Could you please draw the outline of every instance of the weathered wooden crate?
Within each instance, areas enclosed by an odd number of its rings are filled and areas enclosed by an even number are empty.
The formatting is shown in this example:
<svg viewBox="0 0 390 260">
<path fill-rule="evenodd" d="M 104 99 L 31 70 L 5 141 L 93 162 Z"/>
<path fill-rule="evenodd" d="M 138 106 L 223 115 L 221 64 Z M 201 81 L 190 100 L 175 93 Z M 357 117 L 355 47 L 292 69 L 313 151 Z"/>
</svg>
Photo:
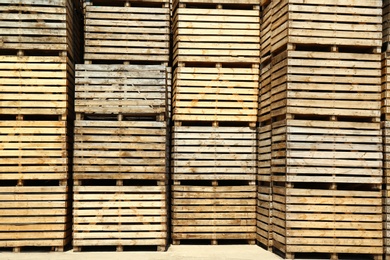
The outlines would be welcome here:
<svg viewBox="0 0 390 260">
<path fill-rule="evenodd" d="M 274 117 L 286 114 L 316 115 L 350 117 L 366 117 L 379 119 L 380 115 L 380 86 L 381 82 L 380 61 L 380 54 L 347 53 L 335 52 L 291 51 L 284 51 L 272 59 L 272 82 L 271 115 Z"/>
<path fill-rule="evenodd" d="M 72 103 L 70 95 L 74 89 L 73 83 L 74 71 L 74 66 L 68 57 L 40 56 L 0 56 L 0 114 L 29 115 L 34 114 L 67 116 L 72 110 Z"/>
<path fill-rule="evenodd" d="M 75 180 L 104 179 L 129 179 L 152 180 L 159 180 L 163 181 L 167 179 L 167 126 L 166 122 L 148 121 L 114 121 L 111 119 L 101 120 L 104 118 L 99 117 L 94 120 L 75 120 L 74 153 L 74 165 L 73 169 L 74 173 L 73 177 Z"/>
<path fill-rule="evenodd" d="M 390 257 L 390 185 L 386 182 L 383 186 L 383 229 L 384 245 L 384 249 L 385 259 L 389 259 Z"/>
<path fill-rule="evenodd" d="M 272 19 L 274 9 L 271 7 L 274 6 L 270 4 L 265 6 L 265 5 L 261 7 L 260 18 L 260 56 L 263 57 L 270 55 L 271 51 L 271 43 L 272 31 L 271 29 L 273 20 Z"/>
<path fill-rule="evenodd" d="M 36 121 L 37 117 L 32 121 L 20 121 L 12 120 L 0 121 L 0 141 L 1 145 L 0 152 L 0 180 L 17 180 L 21 181 L 28 180 L 65 180 L 69 177 L 68 166 L 68 136 L 67 123 L 64 121 Z"/>
<path fill-rule="evenodd" d="M 296 44 L 323 45 L 334 45 L 352 48 L 367 47 L 379 49 L 382 45 L 382 0 L 361 1 L 357 2 L 353 0 L 342 1 L 336 0 L 325 3 L 315 0 L 309 0 L 305 1 L 297 0 L 284 0 L 282 1 L 271 1 L 270 5 L 272 6 L 273 10 L 271 32 L 272 30 L 271 43 L 271 51 L 276 51 L 289 43 Z"/>
<path fill-rule="evenodd" d="M 69 56 L 77 60 L 80 54 L 81 38 L 81 6 L 79 1 L 67 0 L 53 0 L 49 1 L 23 0 L 22 2 L 18 0 L 3 0 L 0 4 L 0 50 L 23 50 L 33 52 L 39 51 L 41 52 L 54 51 L 67 52 Z"/>
<path fill-rule="evenodd" d="M 116 60 L 137 62 L 158 63 L 169 63 L 170 21 L 170 17 L 169 0 L 163 1 L 130 1 L 130 6 L 125 6 L 126 1 L 119 2 L 107 1 L 91 1 L 85 8 L 85 51 L 84 58 L 89 61 L 110 60 Z M 121 2 L 124 6 L 116 6 Z"/>
<path fill-rule="evenodd" d="M 390 120 L 390 59 L 389 54 L 390 53 L 386 52 L 382 54 L 382 101 L 381 114 L 382 120 Z"/>
<path fill-rule="evenodd" d="M 271 119 L 271 106 L 272 94 L 271 90 L 272 86 L 272 75 L 273 67 L 272 69 L 271 59 L 269 59 L 262 61 L 262 62 L 260 66 L 260 73 L 259 90 L 260 96 L 259 94 L 258 115 L 258 121 L 261 123 L 272 120 Z"/>
<path fill-rule="evenodd" d="M 365 184 L 375 186 L 382 185 L 382 135 L 379 122 L 359 122 L 337 121 L 303 120 L 296 120 L 288 119 L 275 122 L 272 125 L 272 179 L 274 182 L 303 183 L 326 183 L 329 185 L 336 184 Z"/>
<path fill-rule="evenodd" d="M 145 186 L 141 184 L 125 184 L 121 186 L 110 185 L 110 180 L 106 180 L 100 184 L 89 183 L 86 181 L 74 187 L 73 218 L 73 242 L 74 250 L 79 251 L 86 247 L 94 247 L 102 249 L 106 246 L 113 246 L 117 247 L 117 251 L 123 251 L 125 246 L 156 246 L 158 251 L 165 251 L 167 244 L 167 188 L 165 185 Z"/>
<path fill-rule="evenodd" d="M 160 65 L 104 65 L 96 64 L 82 65 L 80 64 L 76 66 L 76 94 L 75 107 L 76 113 L 91 114 L 122 114 L 145 115 L 160 115 L 165 116 L 167 112 L 168 102 L 168 90 L 167 86 L 170 81 L 168 75 L 170 71 L 166 66 Z"/>
<path fill-rule="evenodd" d="M 248 127 L 225 127 L 197 126 L 174 126 L 172 130 L 172 167 L 172 179 L 176 181 L 187 180 L 232 180 L 255 181 L 257 168 L 256 156 L 257 150 L 256 131 Z"/>
<path fill-rule="evenodd" d="M 256 185 L 234 186 L 200 186 L 172 185 L 172 238 L 174 244 L 178 244 L 182 240 L 210 240 L 213 244 L 218 242 L 218 240 L 248 240 L 253 243 L 256 238 Z"/>
<path fill-rule="evenodd" d="M 390 185 L 390 121 L 383 121 L 381 123 L 383 138 L 383 174 L 384 180 L 383 178 L 383 183 L 387 185 Z"/>
<path fill-rule="evenodd" d="M 382 34 L 383 38 L 382 39 L 383 43 L 387 48 L 386 47 L 387 52 L 389 50 L 388 48 L 390 41 L 390 1 L 388 0 L 383 0 L 383 7 L 382 5 L 383 10 L 382 15 L 383 13 L 382 22 Z"/>
<path fill-rule="evenodd" d="M 364 189 L 357 191 L 355 186 L 352 190 L 347 185 L 336 190 L 322 189 L 309 184 L 305 184 L 299 187 L 273 186 L 273 209 L 272 213 L 273 247 L 286 254 L 286 258 L 291 259 L 299 253 L 328 253 L 334 255 L 331 259 L 337 259 L 337 254 L 368 254 L 380 259 L 383 253 L 382 210 L 382 195 L 380 190 L 369 190 Z M 364 259 L 357 256 L 356 259 Z"/>
<path fill-rule="evenodd" d="M 272 148 L 272 124 L 262 124 L 258 129 L 258 165 L 258 169 L 257 180 L 260 182 L 271 182 Z"/>
<path fill-rule="evenodd" d="M 176 68 L 173 78 L 173 121 L 231 121 L 250 122 L 255 123 L 257 119 L 259 84 L 259 70 L 256 65 L 252 68 L 206 67 L 180 67 Z"/>
<path fill-rule="evenodd" d="M 264 247 L 269 249 L 273 247 L 272 232 L 272 186 L 270 182 L 260 182 L 258 186 L 257 199 L 257 216 L 256 235 L 256 239 L 259 244 Z"/>
<path fill-rule="evenodd" d="M 258 64 L 260 60 L 260 13 L 258 1 L 219 1 L 200 1 L 176 0 L 172 2 L 174 6 L 173 29 L 173 38 L 174 43 L 173 54 L 173 64 L 183 63 L 200 62 L 205 63 L 209 62 L 213 63 L 217 62 L 222 63 L 251 63 Z"/>
<path fill-rule="evenodd" d="M 11 186 L 2 180 L 2 185 L 0 191 L 0 248 L 13 248 L 14 252 L 18 252 L 25 247 L 55 247 L 55 251 L 63 251 L 63 247 L 67 245 L 71 239 L 71 215 L 70 206 L 68 198 L 68 187 L 51 185 L 40 183 L 36 183 L 31 186 Z"/>
</svg>

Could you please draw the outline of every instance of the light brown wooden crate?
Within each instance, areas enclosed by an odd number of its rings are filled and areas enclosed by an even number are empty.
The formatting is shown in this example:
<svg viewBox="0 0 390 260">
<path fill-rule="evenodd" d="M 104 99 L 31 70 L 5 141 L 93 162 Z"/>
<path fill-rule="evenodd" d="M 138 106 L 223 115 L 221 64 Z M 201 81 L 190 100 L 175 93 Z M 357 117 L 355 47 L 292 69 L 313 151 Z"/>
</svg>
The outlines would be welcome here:
<svg viewBox="0 0 390 260">
<path fill-rule="evenodd" d="M 259 72 L 258 68 L 227 68 L 179 67 L 174 71 L 173 88 L 173 120 L 178 121 L 228 121 L 257 122 L 258 98 L 258 90 Z"/>
<path fill-rule="evenodd" d="M 135 61 L 145 61 L 153 63 L 168 63 L 169 59 L 169 28 L 170 24 L 169 5 L 165 7 L 155 7 L 151 6 L 147 7 L 137 7 L 97 6 L 87 5 L 85 8 L 85 60 L 112 60 Z"/>
<path fill-rule="evenodd" d="M 262 182 L 258 185 L 257 200 L 257 226 L 256 224 L 257 230 L 257 242 L 258 242 L 265 247 L 271 248 L 273 244 L 272 233 L 272 189 L 270 182 Z"/>
<path fill-rule="evenodd" d="M 241 239 L 254 240 L 256 232 L 256 186 L 252 185 L 244 186 L 190 186 L 174 185 L 172 188 L 172 240 L 197 239 L 209 239 L 213 240 L 224 239 Z"/>
<path fill-rule="evenodd" d="M 259 103 L 258 108 L 259 106 L 258 115 L 258 121 L 261 123 L 268 121 L 271 119 L 271 101 L 272 97 L 271 93 L 272 83 L 272 65 L 270 62 L 270 58 L 268 61 L 262 62 L 260 69 L 260 73 L 259 90 L 260 93 L 259 98 Z"/>
<path fill-rule="evenodd" d="M 270 182 L 271 180 L 271 176 L 272 154 L 272 143 L 271 145 L 272 137 L 272 125 L 270 124 L 268 125 L 260 126 L 258 129 L 258 165 L 257 180 L 259 181 Z"/>
<path fill-rule="evenodd" d="M 297 44 L 332 45 L 356 47 L 362 46 L 369 47 L 380 48 L 382 44 L 382 1 L 378 0 L 373 0 L 361 2 L 350 1 L 350 2 L 335 1 L 329 2 L 325 5 L 316 0 L 311 0 L 303 2 L 298 0 L 286 0 L 282 1 L 272 1 L 270 5 L 273 7 L 272 23 L 271 50 L 276 51 L 288 43 Z"/>
<path fill-rule="evenodd" d="M 73 246 L 77 247 L 90 246 L 138 246 L 143 245 L 165 247 L 167 243 L 167 190 L 166 186 L 86 186 L 83 185 L 74 187 L 73 219 Z"/>
<path fill-rule="evenodd" d="M 347 53 L 300 51 L 285 51 L 274 57 L 272 61 L 272 81 L 271 114 L 273 118 L 284 114 L 307 114 L 333 116 L 360 117 L 367 117 L 380 118 L 380 54 L 363 54 Z"/>
<path fill-rule="evenodd" d="M 103 179 L 129 179 L 152 180 L 166 180 L 167 176 L 166 168 L 167 152 L 167 127 L 166 122 L 142 121 L 101 121 L 75 120 L 75 127 L 74 156 L 74 180 Z"/>
<path fill-rule="evenodd" d="M 31 114 L 54 115 L 66 115 L 72 111 L 71 104 L 70 95 L 74 88 L 72 83 L 74 75 L 74 68 L 72 63 L 69 58 L 48 56 L 44 57 L 34 56 L 0 56 L 0 76 L 2 79 L 0 83 L 0 114 L 6 114 L 27 115 Z"/>
<path fill-rule="evenodd" d="M 2 186 L 0 193 L 0 248 L 12 247 L 15 248 L 31 246 L 34 247 L 44 247 L 48 246 L 62 248 L 70 242 L 71 230 L 71 212 L 68 195 L 68 186 Z"/>
<path fill-rule="evenodd" d="M 69 177 L 68 166 L 68 136 L 67 123 L 63 121 L 0 121 L 0 141 L 1 145 L 0 152 L 0 180 L 65 180 Z"/>
<path fill-rule="evenodd" d="M 368 184 L 373 186 L 382 184 L 382 138 L 381 134 L 380 123 L 369 123 L 353 122 L 306 120 L 295 120 L 290 119 L 282 121 L 274 122 L 272 128 L 272 180 L 280 182 L 305 182 L 310 183 L 314 182 L 327 183 L 351 183 Z"/>
<path fill-rule="evenodd" d="M 228 8 L 224 9 L 208 8 L 193 8 L 177 7 L 175 11 L 173 19 L 173 38 L 174 42 L 173 55 L 173 64 L 190 62 L 233 63 L 249 63 L 258 64 L 260 60 L 260 10 L 236 9 L 232 9 Z"/>
<path fill-rule="evenodd" d="M 81 7 L 78 1 L 65 0 L 49 1 L 35 1 L 29 0 L 25 1 L 20 6 L 20 1 L 12 0 L 3 0 L 0 5 L 0 49 L 35 51 L 63 51 L 68 53 L 69 57 L 79 60 L 81 41 L 81 28 L 80 23 Z"/>
<path fill-rule="evenodd" d="M 254 181 L 256 178 L 256 144 L 256 131 L 246 127 L 208 127 L 186 126 L 174 126 L 172 130 L 172 177 L 174 181 L 187 180 L 237 180 Z"/>
<path fill-rule="evenodd" d="M 273 186 L 273 234 L 274 244 L 280 250 L 285 253 L 303 253 L 301 252 L 371 254 L 376 255 L 382 254 L 383 246 L 382 221 L 382 204 L 381 191 L 324 190 L 318 189 L 289 188 Z"/>
<path fill-rule="evenodd" d="M 104 114 L 165 115 L 167 112 L 169 87 L 171 82 L 168 76 L 170 69 L 162 65 L 97 65 L 99 64 L 83 65 L 76 65 L 76 92 L 75 109 L 76 113 L 95 114 Z"/>
</svg>

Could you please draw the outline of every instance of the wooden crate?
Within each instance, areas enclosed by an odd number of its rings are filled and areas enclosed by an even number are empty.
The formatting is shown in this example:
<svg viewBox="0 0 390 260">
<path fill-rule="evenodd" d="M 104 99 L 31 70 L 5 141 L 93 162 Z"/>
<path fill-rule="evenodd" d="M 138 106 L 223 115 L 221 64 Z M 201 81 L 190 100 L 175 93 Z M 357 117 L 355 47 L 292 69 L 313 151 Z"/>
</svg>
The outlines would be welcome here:
<svg viewBox="0 0 390 260">
<path fill-rule="evenodd" d="M 260 182 L 271 182 L 271 176 L 272 154 L 272 124 L 265 125 L 265 124 L 258 128 L 258 169 L 257 180 Z"/>
<path fill-rule="evenodd" d="M 32 0 L 23 0 L 23 2 L 16 0 L 3 0 L 0 4 L 0 50 L 10 50 L 41 51 L 39 52 L 54 51 L 67 52 L 70 57 L 79 60 L 81 41 L 81 6 L 79 1 L 67 0 L 38 1 Z"/>
<path fill-rule="evenodd" d="M 383 44 L 387 47 L 386 51 L 390 50 L 388 48 L 390 41 L 390 1 L 388 0 L 383 0 L 383 7 L 382 5 L 383 10 L 382 15 L 383 13 L 382 26 L 382 32 L 383 38 L 382 37 Z"/>
<path fill-rule="evenodd" d="M 383 174 L 384 180 L 383 178 L 383 183 L 387 185 L 390 185 L 390 121 L 382 121 L 381 124 L 383 136 Z"/>
<path fill-rule="evenodd" d="M 92 179 L 128 179 L 159 180 L 163 181 L 167 179 L 167 126 L 166 122 L 146 121 L 109 121 L 96 118 L 98 120 L 76 120 L 75 125 L 74 158 L 73 177 L 75 180 Z"/>
<path fill-rule="evenodd" d="M 138 61 L 152 63 L 169 63 L 169 50 L 170 16 L 169 1 L 165 0 L 163 1 L 130 1 L 130 6 L 116 6 L 112 1 L 98 2 L 96 6 L 92 5 L 95 1 L 90 2 L 91 5 L 85 5 L 85 53 L 84 58 L 89 61 L 100 60 L 118 60 L 138 62 Z"/>
<path fill-rule="evenodd" d="M 165 251 L 167 244 L 167 186 L 145 186 L 141 185 L 107 186 L 107 180 L 100 185 L 89 185 L 88 182 L 82 184 L 74 187 L 73 220 L 73 245 L 75 250 L 78 251 L 87 246 L 101 248 L 104 246 L 116 246 L 118 251 L 122 251 L 124 246 L 156 246 L 158 251 Z"/>
<path fill-rule="evenodd" d="M 10 120 L 6 121 L 0 121 L 0 141 L 1 145 L 0 152 L 0 180 L 17 180 L 21 181 L 28 180 L 65 180 L 69 177 L 68 166 L 68 136 L 67 123 L 63 121 L 21 121 Z"/>
<path fill-rule="evenodd" d="M 167 112 L 168 100 L 168 76 L 169 71 L 166 66 L 158 65 L 101 65 L 97 64 L 83 65 L 80 64 L 76 66 L 76 97 L 75 106 L 76 113 L 93 114 L 123 114 L 146 115 L 160 115 L 164 116 Z"/>
<path fill-rule="evenodd" d="M 70 206 L 68 198 L 69 191 L 67 186 L 42 186 L 41 183 L 30 186 L 10 186 L 1 181 L 3 183 L 0 192 L 0 248 L 13 248 L 15 252 L 19 252 L 21 247 L 56 247 L 56 251 L 62 251 L 65 246 L 71 241 L 71 219 Z"/>
<path fill-rule="evenodd" d="M 0 114 L 27 115 L 34 115 L 38 114 L 45 115 L 60 115 L 65 117 L 72 112 L 72 103 L 70 95 L 74 89 L 73 81 L 74 75 L 74 66 L 68 57 L 38 56 L 0 56 L 0 74 L 1 78 L 0 85 Z"/>
<path fill-rule="evenodd" d="M 256 66 L 253 68 L 226 68 L 219 67 L 215 68 L 209 67 L 179 67 L 175 70 L 173 80 L 173 120 L 178 121 L 231 121 L 250 122 L 254 123 L 257 121 L 258 99 L 259 70 Z"/>
<path fill-rule="evenodd" d="M 339 52 L 290 51 L 284 51 L 272 59 L 272 81 L 271 116 L 275 117 L 286 114 L 291 114 L 354 117 L 369 117 L 379 119 L 380 115 L 380 54 L 345 53 Z"/>
<path fill-rule="evenodd" d="M 272 74 L 273 68 L 271 63 L 271 59 L 267 59 L 267 60 L 262 61 L 260 68 L 260 73 L 259 90 L 260 96 L 259 94 L 258 115 L 258 121 L 261 123 L 272 120 L 271 119 L 271 106 L 272 94 L 271 90 L 272 86 Z"/>
<path fill-rule="evenodd" d="M 249 240 L 254 241 L 256 237 L 256 185 L 238 186 L 197 186 L 173 185 L 172 190 L 172 238 L 174 244 L 180 243 L 181 240 L 211 240 L 214 244 L 220 240 Z"/>
<path fill-rule="evenodd" d="M 272 186 L 270 182 L 260 182 L 258 186 L 257 199 L 257 216 L 256 235 L 256 239 L 258 243 L 262 246 L 266 248 L 271 249 L 273 245 L 272 234 Z"/>
<path fill-rule="evenodd" d="M 294 254 L 303 253 L 327 253 L 335 255 L 344 253 L 355 254 L 368 254 L 378 257 L 383 254 L 382 209 L 382 195 L 380 190 L 364 190 L 358 191 L 355 186 L 352 191 L 349 186 L 336 190 L 322 189 L 310 186 L 316 185 L 305 184 L 301 187 L 273 186 L 273 209 L 272 213 L 273 247 L 286 254 L 286 258 L 294 259 Z"/>
<path fill-rule="evenodd" d="M 176 0 L 172 2 L 174 7 L 173 26 L 173 38 L 174 43 L 173 52 L 173 64 L 182 63 L 200 62 L 223 63 L 251 63 L 258 64 L 260 60 L 260 16 L 259 3 L 255 1 L 227 1 L 200 1 Z"/>
<path fill-rule="evenodd" d="M 382 185 L 382 136 L 379 122 L 359 122 L 337 121 L 303 120 L 296 120 L 288 119 L 272 123 L 272 179 L 274 182 L 309 183 L 346 184 L 366 184 L 374 186 Z"/>
<path fill-rule="evenodd" d="M 187 180 L 232 180 L 255 181 L 256 177 L 257 166 L 256 157 L 257 144 L 256 137 L 256 130 L 253 130 L 248 127 L 230 127 L 188 126 L 174 126 L 172 130 L 172 152 L 171 156 L 172 160 L 172 179 L 176 181 Z"/>
<path fill-rule="evenodd" d="M 300 0 L 284 0 L 282 1 L 270 1 L 273 9 L 271 32 L 272 30 L 271 43 L 271 52 L 276 51 L 289 43 L 296 44 L 321 45 L 334 45 L 354 48 L 363 47 L 367 47 L 380 48 L 382 44 L 382 0 L 362 1 L 357 2 L 353 0 L 341 1 L 336 0 L 329 2 L 325 5 L 317 0 L 308 0 L 303 2 Z"/>
<path fill-rule="evenodd" d="M 261 7 L 260 18 L 260 56 L 263 57 L 270 55 L 271 51 L 271 45 L 272 29 L 271 31 L 272 23 L 273 9 L 271 4 L 269 4 L 269 5 Z"/>
<path fill-rule="evenodd" d="M 389 54 L 390 53 L 386 52 L 382 54 L 382 103 L 381 112 L 382 120 L 390 120 L 390 59 Z"/>
</svg>

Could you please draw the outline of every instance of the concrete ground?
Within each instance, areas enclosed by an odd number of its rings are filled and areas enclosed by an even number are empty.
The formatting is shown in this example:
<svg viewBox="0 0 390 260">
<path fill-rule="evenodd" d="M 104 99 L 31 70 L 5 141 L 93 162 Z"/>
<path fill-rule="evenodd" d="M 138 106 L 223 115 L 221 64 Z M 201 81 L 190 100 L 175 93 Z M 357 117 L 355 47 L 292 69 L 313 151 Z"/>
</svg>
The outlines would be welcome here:
<svg viewBox="0 0 390 260">
<path fill-rule="evenodd" d="M 91 260 L 172 260 L 280 260 L 283 259 L 255 245 L 175 245 L 171 245 L 167 252 L 82 252 L 78 253 L 70 251 L 59 253 L 55 252 L 47 253 L 0 253 L 0 259 L 3 260 Z"/>
</svg>

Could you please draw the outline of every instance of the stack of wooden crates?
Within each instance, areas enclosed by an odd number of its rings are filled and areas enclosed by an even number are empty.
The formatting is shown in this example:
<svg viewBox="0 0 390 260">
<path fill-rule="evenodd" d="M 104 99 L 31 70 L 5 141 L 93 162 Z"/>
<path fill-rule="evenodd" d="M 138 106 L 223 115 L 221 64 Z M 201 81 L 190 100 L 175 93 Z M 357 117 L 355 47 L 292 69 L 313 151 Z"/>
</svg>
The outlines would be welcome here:
<svg viewBox="0 0 390 260">
<path fill-rule="evenodd" d="M 68 180 L 70 173 L 70 137 L 69 129 L 72 118 L 72 104 L 74 85 L 74 64 L 77 60 L 81 37 L 77 26 L 81 21 L 81 5 L 77 1 L 65 0 L 40 1 L 34 0 L 17 1 L 12 0 L 3 0 L 0 4 L 0 140 L 0 248 L 12 248 L 16 253 L 25 247 L 48 247 L 60 252 L 71 241 L 71 219 Z"/>
<path fill-rule="evenodd" d="M 167 243 L 167 204 L 168 184 L 167 167 L 168 141 L 167 112 L 168 103 L 167 92 L 169 81 L 169 0 L 145 1 L 106 1 L 94 0 L 86 2 L 84 6 L 85 24 L 85 64 L 76 65 L 76 94 L 75 103 L 76 117 L 74 133 L 74 166 L 73 239 L 74 250 L 78 251 L 92 247 L 112 247 L 118 251 L 123 251 L 129 246 L 151 246 L 158 250 L 165 250 Z"/>
<path fill-rule="evenodd" d="M 328 253 L 333 260 L 345 254 L 367 254 L 380 258 L 383 252 L 382 217 L 382 142 L 380 123 L 380 62 L 382 1 L 327 1 L 325 6 L 314 0 L 300 1 L 296 0 L 262 1 L 261 24 L 261 79 L 259 119 L 259 175 L 258 240 L 264 246 L 282 253 L 289 259 L 302 253 Z"/>
<path fill-rule="evenodd" d="M 174 68 L 172 101 L 173 107 L 172 152 L 172 238 L 174 244 L 187 243 L 203 240 L 213 244 L 221 243 L 232 240 L 255 242 L 256 166 L 256 130 L 258 100 L 260 20 L 258 1 L 239 2 L 231 0 L 173 0 L 173 64 Z"/>
</svg>

